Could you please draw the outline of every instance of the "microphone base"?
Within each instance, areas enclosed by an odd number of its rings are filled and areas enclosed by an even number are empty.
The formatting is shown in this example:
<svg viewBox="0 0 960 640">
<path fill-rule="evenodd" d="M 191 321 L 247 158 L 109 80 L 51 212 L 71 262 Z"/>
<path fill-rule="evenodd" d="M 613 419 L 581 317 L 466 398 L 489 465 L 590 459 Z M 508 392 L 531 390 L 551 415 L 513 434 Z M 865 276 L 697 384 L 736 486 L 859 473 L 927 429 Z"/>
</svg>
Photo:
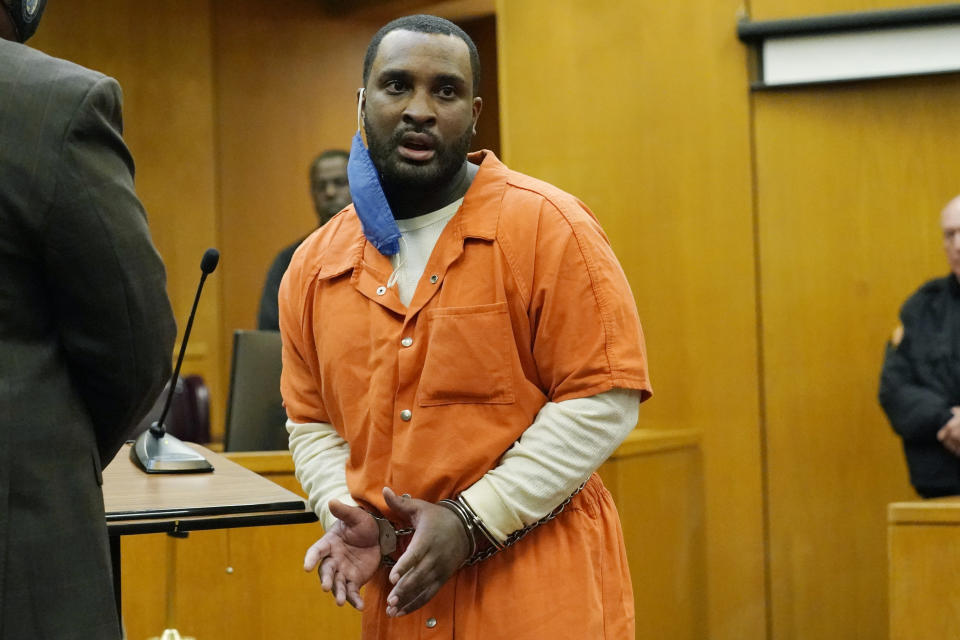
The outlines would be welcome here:
<svg viewBox="0 0 960 640">
<path fill-rule="evenodd" d="M 148 473 L 193 473 L 212 472 L 214 468 L 203 456 L 167 432 L 158 439 L 149 429 L 140 434 L 131 448 L 130 457 L 141 469 Z"/>
</svg>

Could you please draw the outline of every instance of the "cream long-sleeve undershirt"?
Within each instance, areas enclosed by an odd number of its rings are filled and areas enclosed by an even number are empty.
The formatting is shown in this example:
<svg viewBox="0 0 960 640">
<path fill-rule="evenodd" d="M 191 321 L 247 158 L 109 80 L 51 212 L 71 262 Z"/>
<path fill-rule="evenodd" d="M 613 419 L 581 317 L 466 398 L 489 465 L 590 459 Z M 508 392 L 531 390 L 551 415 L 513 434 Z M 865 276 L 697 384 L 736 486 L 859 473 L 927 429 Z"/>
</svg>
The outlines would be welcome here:
<svg viewBox="0 0 960 640">
<path fill-rule="evenodd" d="M 546 403 L 517 442 L 503 455 L 498 464 L 461 494 L 492 534 L 502 541 L 511 533 L 538 520 L 549 513 L 565 499 L 603 463 L 635 426 L 639 410 L 640 391 L 615 388 L 593 396 Z M 329 423 L 297 423 L 288 420 L 289 443 L 298 479 L 307 494 L 310 506 L 327 530 L 337 521 L 328 508 L 329 500 L 336 498 L 347 504 L 356 505 L 347 488 L 345 470 L 350 451 L 349 445 Z"/>
</svg>

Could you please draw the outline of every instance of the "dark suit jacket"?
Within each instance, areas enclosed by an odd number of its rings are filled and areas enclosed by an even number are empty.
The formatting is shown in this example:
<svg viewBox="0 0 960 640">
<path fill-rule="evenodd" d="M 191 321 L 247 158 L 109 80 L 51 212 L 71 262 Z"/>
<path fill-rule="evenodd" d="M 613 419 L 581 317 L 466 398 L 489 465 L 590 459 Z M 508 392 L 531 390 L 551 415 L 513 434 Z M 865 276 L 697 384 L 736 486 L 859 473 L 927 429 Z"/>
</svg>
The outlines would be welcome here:
<svg viewBox="0 0 960 640">
<path fill-rule="evenodd" d="M 165 288 L 165 269 L 150 239 L 145 216 L 133 188 L 133 161 L 121 138 L 121 102 L 119 86 L 111 78 L 0 39 L 0 639 L 118 638 L 101 488 L 101 468 L 116 454 L 129 428 L 145 413 L 169 374 L 175 327 Z"/>
</svg>

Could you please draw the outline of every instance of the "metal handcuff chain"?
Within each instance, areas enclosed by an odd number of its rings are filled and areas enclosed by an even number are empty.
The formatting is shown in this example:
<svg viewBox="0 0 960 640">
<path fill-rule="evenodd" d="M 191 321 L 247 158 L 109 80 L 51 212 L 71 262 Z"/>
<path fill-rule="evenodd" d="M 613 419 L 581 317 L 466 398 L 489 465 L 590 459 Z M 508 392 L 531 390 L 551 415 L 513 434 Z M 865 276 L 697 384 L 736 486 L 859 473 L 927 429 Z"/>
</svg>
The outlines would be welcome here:
<svg viewBox="0 0 960 640">
<path fill-rule="evenodd" d="M 480 551 L 466 561 L 466 566 L 471 566 L 479 563 L 491 557 L 500 551 L 513 545 L 523 538 L 533 530 L 559 516 L 569 504 L 575 496 L 581 492 L 586 483 L 583 483 L 571 494 L 553 510 L 542 518 L 523 528 L 517 530 L 512 533 L 498 546 L 492 546 Z"/>
<path fill-rule="evenodd" d="M 412 526 L 407 528 L 394 528 L 393 533 L 395 539 L 412 535 L 416 531 Z M 382 564 L 386 566 L 391 567 L 395 565 L 397 561 L 393 559 L 390 555 L 382 555 Z M 384 519 L 375 517 L 375 519 L 384 521 L 386 525 L 392 527 L 392 523 Z"/>
</svg>

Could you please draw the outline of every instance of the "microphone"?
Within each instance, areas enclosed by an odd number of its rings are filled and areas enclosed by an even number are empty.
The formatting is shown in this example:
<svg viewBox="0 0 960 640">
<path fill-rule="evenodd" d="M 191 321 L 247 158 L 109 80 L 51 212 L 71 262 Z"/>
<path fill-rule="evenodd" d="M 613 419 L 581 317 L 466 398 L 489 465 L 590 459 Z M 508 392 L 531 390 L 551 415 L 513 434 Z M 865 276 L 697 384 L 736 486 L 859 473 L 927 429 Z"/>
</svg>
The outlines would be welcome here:
<svg viewBox="0 0 960 640">
<path fill-rule="evenodd" d="M 170 381 L 166 401 L 158 420 L 139 436 L 131 449 L 130 458 L 147 473 L 174 473 L 213 472 L 213 466 L 200 454 L 166 431 L 164 421 L 170 408 L 178 379 L 203 286 L 207 276 L 215 270 L 218 264 L 220 255 L 216 249 L 210 247 L 203 255 L 200 266 L 202 273 L 188 320 L 175 368 Z"/>
</svg>

